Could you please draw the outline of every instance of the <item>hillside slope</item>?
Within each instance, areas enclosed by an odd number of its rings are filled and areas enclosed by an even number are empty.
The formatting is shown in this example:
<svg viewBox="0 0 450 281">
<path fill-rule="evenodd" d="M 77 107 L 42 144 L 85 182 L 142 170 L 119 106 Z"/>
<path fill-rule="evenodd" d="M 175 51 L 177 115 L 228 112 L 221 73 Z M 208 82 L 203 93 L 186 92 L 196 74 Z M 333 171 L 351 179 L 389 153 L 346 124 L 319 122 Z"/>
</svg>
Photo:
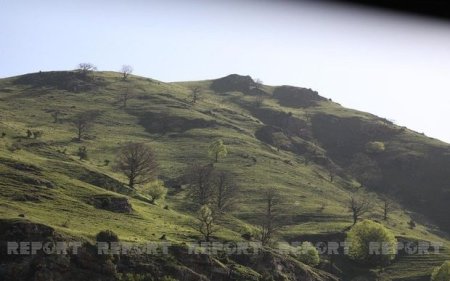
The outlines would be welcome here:
<svg viewBox="0 0 450 281">
<path fill-rule="evenodd" d="M 210 164 L 207 152 L 209 143 L 222 138 L 230 153 L 213 166 L 231 172 L 242 189 L 238 204 L 222 224 L 216 239 L 241 241 L 243 234 L 254 231 L 255 220 L 264 209 L 260 190 L 274 186 L 284 196 L 283 226 L 277 238 L 281 241 L 295 241 L 307 236 L 311 238 L 327 235 L 338 235 L 353 223 L 347 206 L 349 197 L 360 189 L 373 197 L 373 209 L 366 217 L 382 221 L 380 195 L 389 194 L 401 205 L 383 223 L 398 236 L 448 243 L 450 200 L 450 146 L 401 127 L 373 115 L 344 108 L 308 89 L 285 86 L 277 87 L 258 85 L 248 76 L 233 75 L 210 81 L 166 83 L 134 75 L 124 81 L 117 72 L 96 72 L 86 77 L 76 72 L 42 72 L 0 80 L 0 133 L 4 133 L 0 141 L 0 218 L 10 220 L 17 219 L 19 215 L 32 222 L 49 226 L 62 235 L 92 241 L 99 231 L 110 228 L 124 241 L 157 241 L 163 236 L 175 243 L 198 240 L 199 236 L 192 227 L 194 210 L 186 196 L 184 171 L 193 163 Z M 112 168 L 119 149 L 127 141 L 141 142 L 151 145 L 157 154 L 161 177 L 170 191 L 165 202 L 158 205 L 149 204 L 142 195 L 125 186 L 126 178 Z M 427 278 L 433 267 L 449 257 L 444 253 L 429 260 L 412 259 L 395 263 L 386 269 L 392 279 L 413 278 Z M 99 115 L 85 140 L 76 142 L 76 130 L 69 121 L 76 115 L 87 111 L 96 111 Z M 77 154 L 80 147 L 87 147 L 88 160 L 80 160 Z M 27 130 L 43 132 L 40 138 L 27 138 Z M 193 104 L 191 91 L 198 88 L 199 100 Z M 341 273 L 343 279 L 351 278 L 356 273 Z M 105 209 L 102 203 L 105 198 L 113 204 Z M 123 103 L 123 93 L 130 93 L 125 107 Z M 416 227 L 410 228 L 409 221 L 415 221 Z M 417 265 L 426 263 L 426 269 Z M 56 121 L 54 111 L 59 113 Z"/>
</svg>

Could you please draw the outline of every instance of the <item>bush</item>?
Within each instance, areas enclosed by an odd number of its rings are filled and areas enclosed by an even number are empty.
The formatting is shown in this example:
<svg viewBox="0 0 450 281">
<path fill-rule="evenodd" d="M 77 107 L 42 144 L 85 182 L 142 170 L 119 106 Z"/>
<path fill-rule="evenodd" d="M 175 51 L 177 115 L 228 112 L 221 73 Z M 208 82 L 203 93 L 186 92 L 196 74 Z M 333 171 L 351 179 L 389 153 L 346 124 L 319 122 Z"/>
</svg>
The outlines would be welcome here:
<svg viewBox="0 0 450 281">
<path fill-rule="evenodd" d="M 119 242 L 119 238 L 117 234 L 110 230 L 102 230 L 104 231 L 100 231 L 96 236 L 96 241 L 99 242 L 105 242 L 109 243 L 114 242 Z"/>
<path fill-rule="evenodd" d="M 80 160 L 87 160 L 88 156 L 87 148 L 84 146 L 80 147 L 79 148 L 77 154 L 78 157 L 79 155 Z"/>
<path fill-rule="evenodd" d="M 311 266 L 316 266 L 320 263 L 320 259 L 318 250 L 309 242 L 303 242 L 298 248 L 296 252 L 295 257 L 301 262 Z"/>
<path fill-rule="evenodd" d="M 450 261 L 445 261 L 440 267 L 436 267 L 433 272 L 431 277 L 431 281 L 446 281 L 450 280 Z"/>
<path fill-rule="evenodd" d="M 369 220 L 365 220 L 354 225 L 351 230 L 347 234 L 347 238 L 346 242 L 349 243 L 349 250 L 348 254 L 349 258 L 358 262 L 369 265 L 387 265 L 395 258 L 397 246 L 397 241 L 394 235 L 386 228 L 381 224 Z M 374 247 L 377 247 L 378 253 L 373 251 Z"/>
<path fill-rule="evenodd" d="M 370 142 L 366 144 L 366 151 L 367 153 L 376 154 L 380 153 L 385 151 L 385 145 L 383 142 L 375 141 L 374 142 Z"/>
<path fill-rule="evenodd" d="M 152 203 L 155 203 L 157 200 L 164 199 L 167 193 L 167 188 L 165 187 L 163 182 L 159 180 L 157 180 L 152 182 L 149 185 L 143 189 L 143 193 L 144 192 L 150 196 L 151 198 Z"/>
</svg>

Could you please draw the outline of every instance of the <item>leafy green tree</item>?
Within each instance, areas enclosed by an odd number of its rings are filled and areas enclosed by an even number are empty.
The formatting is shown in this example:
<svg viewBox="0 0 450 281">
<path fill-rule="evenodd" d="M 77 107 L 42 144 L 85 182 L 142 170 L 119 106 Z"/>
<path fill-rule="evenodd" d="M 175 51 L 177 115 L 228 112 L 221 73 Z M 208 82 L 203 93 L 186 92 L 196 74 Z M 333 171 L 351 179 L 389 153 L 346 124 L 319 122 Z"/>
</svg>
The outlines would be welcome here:
<svg viewBox="0 0 450 281">
<path fill-rule="evenodd" d="M 148 186 L 144 188 L 144 192 L 148 194 L 151 198 L 153 204 L 156 203 L 157 200 L 164 199 L 167 193 L 167 188 L 165 187 L 163 182 L 159 180 L 158 180 L 151 182 Z"/>
<path fill-rule="evenodd" d="M 196 229 L 198 231 L 202 234 L 205 241 L 209 243 L 212 234 L 217 231 L 217 227 L 215 225 L 215 217 L 213 213 L 213 212 L 208 205 L 203 205 L 200 209 L 197 214 L 197 218 L 199 222 Z"/>
<path fill-rule="evenodd" d="M 386 228 L 381 224 L 368 220 L 364 220 L 354 225 L 351 230 L 347 233 L 347 237 L 346 241 L 349 245 L 349 250 L 348 254 L 349 258 L 358 262 L 369 265 L 381 265 L 383 266 L 388 264 L 395 258 L 397 246 L 397 240 L 390 230 Z"/>
<path fill-rule="evenodd" d="M 440 267 L 436 267 L 433 272 L 431 277 L 431 281 L 446 281 L 450 280 L 450 261 L 445 261 Z"/>
<path fill-rule="evenodd" d="M 217 164 L 219 157 L 226 157 L 228 153 L 227 149 L 225 145 L 221 139 L 218 139 L 210 144 L 209 146 L 208 153 L 210 157 L 214 159 Z"/>
<path fill-rule="evenodd" d="M 316 247 L 309 242 L 303 242 L 298 248 L 296 252 L 295 257 L 301 262 L 311 266 L 317 266 L 320 262 L 320 258 L 319 253 Z"/>
</svg>

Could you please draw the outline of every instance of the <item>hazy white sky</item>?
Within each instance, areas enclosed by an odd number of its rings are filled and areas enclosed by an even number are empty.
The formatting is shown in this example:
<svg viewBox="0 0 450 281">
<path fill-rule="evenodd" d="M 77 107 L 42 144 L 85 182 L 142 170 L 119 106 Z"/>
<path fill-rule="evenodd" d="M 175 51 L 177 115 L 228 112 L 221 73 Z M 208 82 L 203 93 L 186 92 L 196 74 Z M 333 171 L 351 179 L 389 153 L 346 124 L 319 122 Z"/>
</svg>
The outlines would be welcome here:
<svg viewBox="0 0 450 281">
<path fill-rule="evenodd" d="M 450 131 L 447 124 L 450 118 L 450 24 L 431 20 L 341 7 L 309 4 L 314 1 L 292 3 L 283 1 L 169 0 L 162 1 L 142 0 L 76 0 L 70 1 L 50 0 L 0 0 L 0 77 L 4 77 L 37 71 L 73 69 L 79 62 L 93 62 L 101 70 L 118 70 L 123 63 L 133 65 L 136 74 L 166 81 L 197 80 L 216 78 L 232 73 L 243 74 L 261 78 L 267 85 L 287 84 L 312 88 L 322 95 L 349 107 L 373 113 L 450 143 Z"/>
</svg>

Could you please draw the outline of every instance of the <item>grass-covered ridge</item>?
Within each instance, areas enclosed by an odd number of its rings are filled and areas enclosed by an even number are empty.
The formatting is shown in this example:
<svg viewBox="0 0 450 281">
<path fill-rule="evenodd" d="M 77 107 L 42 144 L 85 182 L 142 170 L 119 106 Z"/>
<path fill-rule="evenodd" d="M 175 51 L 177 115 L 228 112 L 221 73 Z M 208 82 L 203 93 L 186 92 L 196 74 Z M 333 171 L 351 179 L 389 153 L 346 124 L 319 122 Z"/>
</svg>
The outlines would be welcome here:
<svg viewBox="0 0 450 281">
<path fill-rule="evenodd" d="M 450 154 L 449 145 L 397 126 L 379 117 L 341 107 L 309 90 L 288 87 L 256 86 L 249 77 L 232 76 L 212 81 L 166 83 L 143 77 L 131 76 L 125 81 L 115 72 L 94 72 L 87 78 L 81 78 L 74 72 L 43 72 L 0 80 L 0 134 L 5 133 L 0 140 L 0 218 L 15 219 L 19 214 L 31 221 L 51 226 L 64 235 L 92 240 L 100 230 L 111 229 L 124 241 L 157 241 L 164 235 L 171 241 L 178 243 L 199 240 L 199 235 L 191 226 L 195 220 L 182 180 L 185 170 L 195 162 L 206 164 L 212 162 L 208 157 L 208 146 L 214 140 L 223 139 L 229 154 L 214 165 L 233 174 L 241 189 L 238 203 L 221 223 L 218 239 L 239 241 L 242 234 L 254 231 L 254 221 L 263 209 L 260 190 L 274 186 L 283 196 L 285 222 L 276 239 L 283 241 L 294 241 L 306 236 L 311 237 L 339 233 L 353 223 L 347 206 L 349 196 L 360 188 L 373 197 L 373 208 L 364 216 L 381 222 L 398 236 L 449 243 L 444 232 L 448 230 L 448 213 Z M 113 169 L 119 148 L 128 141 L 147 143 L 156 151 L 160 177 L 170 189 L 166 200 L 156 205 L 150 204 L 123 184 L 127 182 L 124 176 Z M 386 268 L 393 279 L 427 277 L 433 268 L 449 256 L 442 255 L 422 258 L 407 257 Z M 126 197 L 134 210 L 129 213 L 113 212 L 96 207 L 91 199 L 105 196 Z M 98 115 L 83 141 L 76 141 L 76 130 L 69 120 L 86 111 L 96 111 Z M 353 160 L 358 153 L 364 153 L 376 167 L 377 177 L 368 179 L 352 170 Z M 387 221 L 383 221 L 380 194 L 390 193 L 401 206 L 394 210 Z M 383 142 L 383 151 L 367 151 L 369 142 Z M 80 160 L 76 153 L 82 145 L 88 150 L 88 160 Z M 37 139 L 27 137 L 27 130 L 43 132 Z M 199 100 L 192 104 L 192 91 L 195 87 L 199 89 Z M 131 93 L 125 108 L 121 99 L 125 91 Z M 57 123 L 51 114 L 59 111 Z M 410 228 L 410 220 L 416 221 L 416 227 Z M 330 163 L 334 180 L 330 181 Z M 180 182 L 182 189 L 175 188 Z"/>
</svg>

